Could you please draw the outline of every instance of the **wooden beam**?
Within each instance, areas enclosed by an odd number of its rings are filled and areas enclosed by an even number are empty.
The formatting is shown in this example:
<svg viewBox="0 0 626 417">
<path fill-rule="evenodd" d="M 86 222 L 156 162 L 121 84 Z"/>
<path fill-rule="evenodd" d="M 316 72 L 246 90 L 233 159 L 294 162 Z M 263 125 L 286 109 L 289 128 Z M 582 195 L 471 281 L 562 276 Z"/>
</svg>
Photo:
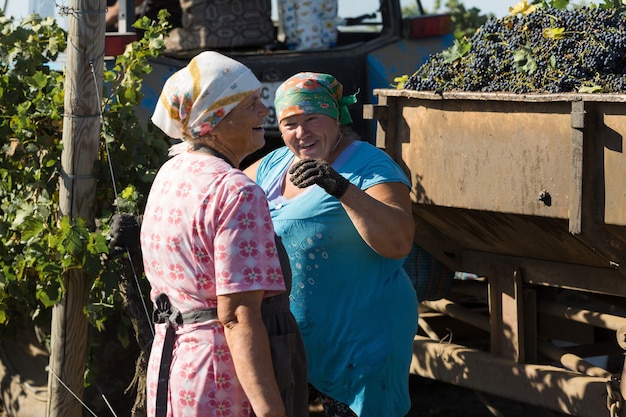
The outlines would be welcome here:
<svg viewBox="0 0 626 417">
<path fill-rule="evenodd" d="M 62 174 L 59 195 L 59 216 L 68 216 L 73 220 L 79 217 L 85 220 L 88 226 L 93 227 L 94 219 L 96 180 L 93 168 L 98 157 L 100 133 L 100 115 L 101 103 L 99 99 L 103 81 L 103 71 L 106 0 L 71 0 L 69 5 L 67 66 L 65 76 L 65 101 L 61 163 Z M 82 417 L 83 404 L 79 401 L 83 396 L 84 374 L 86 359 L 88 322 L 83 310 L 88 300 L 91 279 L 79 270 L 73 270 L 65 274 L 65 293 L 61 301 L 53 307 L 48 389 L 47 417 Z"/>
<path fill-rule="evenodd" d="M 463 387 L 556 411 L 580 417 L 610 417 L 606 404 L 607 398 L 607 378 L 592 377 L 553 366 L 521 364 L 514 361 L 496 358 L 488 353 L 451 343 L 445 343 L 416 335 L 413 346 L 413 357 L 410 372 L 420 376 Z"/>
</svg>

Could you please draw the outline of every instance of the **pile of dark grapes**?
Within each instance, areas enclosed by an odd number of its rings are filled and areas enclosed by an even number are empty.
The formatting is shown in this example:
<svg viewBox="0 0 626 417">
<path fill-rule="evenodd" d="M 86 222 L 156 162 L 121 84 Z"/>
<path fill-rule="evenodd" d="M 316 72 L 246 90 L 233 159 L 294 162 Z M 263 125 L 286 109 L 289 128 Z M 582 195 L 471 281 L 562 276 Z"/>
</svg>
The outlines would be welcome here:
<svg viewBox="0 0 626 417">
<path fill-rule="evenodd" d="M 613 93 L 624 92 L 626 88 L 626 19 L 622 12 L 614 8 L 583 7 L 563 10 L 552 8 L 539 9 L 525 16 L 521 15 L 489 20 L 471 37 L 469 50 L 452 61 L 449 51 L 433 55 L 404 84 L 405 89 L 425 91 L 464 91 L 487 92 L 540 93 L 593 92 Z"/>
</svg>

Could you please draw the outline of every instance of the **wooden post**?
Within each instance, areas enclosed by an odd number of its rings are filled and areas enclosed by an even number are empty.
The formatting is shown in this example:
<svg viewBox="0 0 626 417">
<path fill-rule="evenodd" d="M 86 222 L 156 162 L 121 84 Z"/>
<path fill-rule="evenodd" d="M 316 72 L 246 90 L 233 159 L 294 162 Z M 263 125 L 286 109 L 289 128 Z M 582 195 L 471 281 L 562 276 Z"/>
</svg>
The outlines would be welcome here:
<svg viewBox="0 0 626 417">
<path fill-rule="evenodd" d="M 503 264 L 492 264 L 489 276 L 489 300 L 491 335 L 491 352 L 494 357 L 502 358 L 520 363 L 526 362 L 525 350 L 526 344 L 525 321 L 523 306 L 523 282 L 520 269 L 516 266 Z"/>
<path fill-rule="evenodd" d="M 68 23 L 68 40 L 67 63 L 65 78 L 65 115 L 63 129 L 62 173 L 59 200 L 60 215 L 84 219 L 91 228 L 94 223 L 94 216 L 96 181 L 93 171 L 98 155 L 100 131 L 100 115 L 101 102 L 99 98 L 102 91 L 106 0 L 70 0 Z M 87 321 L 83 311 L 89 296 L 90 278 L 80 271 L 71 271 L 64 276 L 66 291 L 63 299 L 53 308 L 50 362 L 49 367 L 47 417 L 81 417 L 82 405 L 78 399 L 82 400 L 87 341 Z"/>
</svg>

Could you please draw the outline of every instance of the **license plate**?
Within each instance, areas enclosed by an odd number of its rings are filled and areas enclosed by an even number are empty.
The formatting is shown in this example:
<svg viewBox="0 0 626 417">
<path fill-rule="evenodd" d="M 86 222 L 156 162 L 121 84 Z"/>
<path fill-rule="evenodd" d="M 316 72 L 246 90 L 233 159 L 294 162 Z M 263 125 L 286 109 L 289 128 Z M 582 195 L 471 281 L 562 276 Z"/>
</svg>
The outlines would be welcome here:
<svg viewBox="0 0 626 417">
<path fill-rule="evenodd" d="M 261 96 L 261 100 L 268 108 L 270 112 L 266 118 L 264 128 L 272 128 L 277 129 L 278 125 L 276 112 L 274 104 L 275 93 L 277 88 L 282 84 L 282 81 L 278 82 L 263 82 L 262 85 Z"/>
</svg>

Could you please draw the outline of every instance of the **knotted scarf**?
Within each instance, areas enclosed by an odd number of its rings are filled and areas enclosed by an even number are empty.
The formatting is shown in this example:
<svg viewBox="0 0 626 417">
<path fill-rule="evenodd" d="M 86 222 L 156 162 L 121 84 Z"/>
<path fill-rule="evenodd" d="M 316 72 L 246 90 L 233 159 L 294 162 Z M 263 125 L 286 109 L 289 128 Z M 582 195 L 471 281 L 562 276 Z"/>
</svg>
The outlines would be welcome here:
<svg viewBox="0 0 626 417">
<path fill-rule="evenodd" d="M 262 86 L 249 68 L 237 61 L 213 51 L 207 51 L 201 53 L 192 59 L 189 64 L 172 75 L 165 83 L 152 118 L 153 123 L 171 138 L 182 139 L 194 139 L 205 135 L 213 129 L 234 107 Z"/>
<path fill-rule="evenodd" d="M 310 72 L 301 72 L 287 79 L 276 91 L 275 104 L 278 120 L 295 115 L 304 114 L 323 114 L 338 120 L 343 125 L 353 123 L 347 107 L 357 102 L 356 93 L 343 97 L 343 85 L 331 75 L 327 74 Z"/>
</svg>

